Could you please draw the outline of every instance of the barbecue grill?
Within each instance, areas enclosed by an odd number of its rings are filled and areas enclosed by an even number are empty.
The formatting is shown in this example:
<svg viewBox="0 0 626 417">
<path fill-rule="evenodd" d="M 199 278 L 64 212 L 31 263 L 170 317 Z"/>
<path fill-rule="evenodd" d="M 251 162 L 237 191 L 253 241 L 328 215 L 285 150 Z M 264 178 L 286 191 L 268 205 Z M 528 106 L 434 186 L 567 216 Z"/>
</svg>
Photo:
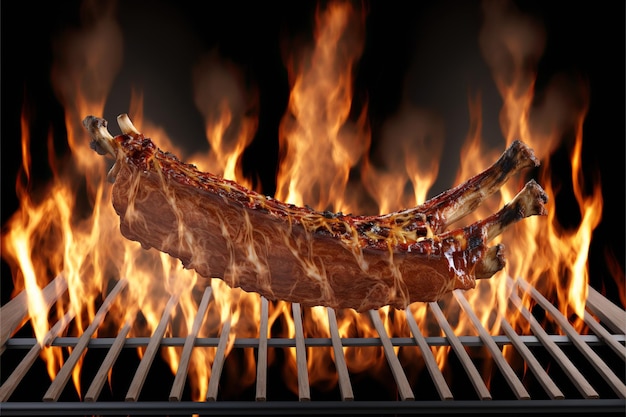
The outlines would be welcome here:
<svg viewBox="0 0 626 417">
<path fill-rule="evenodd" d="M 114 278 L 93 305 L 97 311 L 88 323 L 76 326 L 78 311 L 57 312 L 67 304 L 70 276 L 58 275 L 43 288 L 43 299 L 52 325 L 40 344 L 34 336 L 25 290 L 0 307 L 0 415 L 180 415 L 411 414 L 505 413 L 510 414 L 596 413 L 624 415 L 626 408 L 626 311 L 611 300 L 610 287 L 590 281 L 595 288 L 608 288 L 606 297 L 589 285 L 585 317 L 566 316 L 525 277 L 505 277 L 510 316 L 494 318 L 500 331 L 494 335 L 482 323 L 466 292 L 456 291 L 426 306 L 428 327 L 413 315 L 415 304 L 405 311 L 389 310 L 407 322 L 405 335 L 388 331 L 378 311 L 363 312 L 359 318 L 370 323 L 374 334 L 344 337 L 339 329 L 342 311 L 323 309 L 329 337 L 309 337 L 304 325 L 310 310 L 297 304 L 289 305 L 295 331 L 293 337 L 276 336 L 270 321 L 273 303 L 259 296 L 258 335 L 241 337 L 228 317 L 206 337 L 207 318 L 222 296 L 208 287 L 200 293 L 190 329 L 182 334 L 171 333 L 183 294 L 173 293 L 153 301 L 162 309 L 159 322 L 148 335 L 134 336 L 140 316 L 114 322 L 116 329 L 106 328 L 108 319 L 116 313 L 134 276 Z M 7 104 L 4 109 L 5 138 L 32 137 L 32 149 L 52 148 L 51 136 L 65 136 L 74 130 L 66 120 L 83 118 L 82 98 L 104 99 L 115 112 L 123 111 L 128 100 L 125 84 L 133 85 L 136 76 L 149 89 L 150 80 L 157 84 L 163 110 L 179 111 L 176 126 L 184 126 L 197 109 L 187 100 L 180 102 L 168 96 L 171 79 L 184 79 L 176 73 L 165 82 L 155 72 L 172 62 L 189 71 L 184 45 L 198 46 L 185 37 L 154 43 L 158 60 L 148 59 L 153 38 L 174 33 L 163 29 L 175 25 L 181 11 L 163 7 L 163 2 L 120 2 L 120 20 L 127 38 L 125 59 L 133 58 L 111 91 L 82 91 L 86 83 L 71 79 L 75 72 L 91 70 L 89 57 L 104 44 L 84 42 L 90 54 L 77 56 L 76 65 L 60 65 L 52 78 L 48 58 L 58 63 L 50 47 L 59 48 L 57 32 L 64 25 L 77 30 L 78 12 L 75 2 L 50 2 L 33 7 L 29 2 L 18 2 L 23 8 L 2 23 L 15 23 L 17 36 L 27 27 L 37 27 L 37 35 L 20 38 L 20 48 L 5 48 L 3 98 Z M 561 71 L 560 54 L 588 70 L 593 100 L 584 126 L 593 143 L 580 151 L 602 164 L 580 167 L 595 176 L 598 167 L 603 178 L 621 179 L 613 173 L 622 166 L 622 148 L 597 146 L 599 142 L 621 132 L 621 108 L 613 104 L 623 70 L 621 42 L 613 54 L 599 53 L 595 45 L 613 38 L 621 40 L 621 11 L 587 4 L 583 9 L 559 2 L 544 3 L 546 20 L 550 22 L 549 57 L 539 63 L 543 71 L 535 87 L 544 93 L 552 76 Z M 226 50 L 239 48 L 244 38 L 253 54 L 234 54 L 249 57 L 249 71 L 259 70 L 263 81 L 260 107 L 287 103 L 283 62 L 273 67 L 274 48 L 281 13 L 290 26 L 301 23 L 304 13 L 284 12 L 286 3 L 216 3 L 210 17 L 190 4 L 183 7 L 193 19 L 185 20 L 183 34 L 195 26 L 203 28 L 197 38 L 213 46 L 213 32 L 224 32 L 220 39 Z M 382 36 L 366 54 L 369 63 L 377 62 L 359 82 L 376 84 L 368 94 L 371 108 L 381 111 L 372 128 L 396 111 L 398 82 L 406 68 L 410 55 L 394 56 L 398 40 L 407 41 L 415 28 L 466 26 L 475 16 L 471 5 L 464 9 L 437 2 L 438 7 L 459 10 L 459 19 L 443 25 L 427 2 L 414 2 L 412 9 L 398 13 L 398 4 L 372 1 L 371 8 L 388 7 L 370 15 Z M 419 62 L 432 65 L 414 65 L 415 79 L 426 75 L 416 88 L 407 88 L 407 96 L 420 89 L 419 102 L 429 103 L 428 91 L 439 101 L 453 94 L 454 81 L 474 77 L 471 58 L 473 45 L 448 59 L 440 60 L 454 36 L 429 35 Z M 623 205 L 623 198 L 613 185 L 604 194 L 603 223 L 593 236 L 610 241 L 606 247 L 618 254 L 623 247 Z M 202 400 L 190 399 L 192 353 L 203 349 L 215 351 Z M 327 391 L 314 382 L 307 359 L 321 351 L 332 353 L 331 369 L 337 381 Z M 232 388 L 240 382 L 229 371 L 242 352 L 254 352 L 254 381 L 246 390 Z M 358 373 L 350 368 L 347 353 L 353 348 L 376 352 L 383 362 L 373 371 Z M 450 105 L 445 118 L 456 122 L 448 137 L 463 137 L 466 111 Z M 63 357 L 62 366 L 51 380 L 39 355 L 48 349 Z M 274 138 L 280 118 L 270 112 L 259 126 L 259 138 Z M 18 169 L 23 158 L 5 152 L 3 176 L 26 174 Z M 287 351 L 295 351 L 295 372 L 285 376 L 283 364 L 271 359 Z M 160 353 L 171 346 L 181 350 L 177 370 L 172 372 Z M 451 308 L 474 326 L 469 332 L 455 330 L 454 316 L 447 314 Z M 36 151 L 31 168 L 35 171 L 53 157 Z M 19 195 L 11 208 L 10 193 L 3 193 L 6 214 L 17 208 Z M 81 86 L 79 98 L 67 90 L 65 84 Z M 160 111 L 151 111 L 171 131 Z M 611 275 L 623 282 L 623 267 Z M 308 10 L 314 3 L 290 2 Z M 564 153 L 560 151 L 551 163 L 557 166 Z M 428 68 L 446 68 L 441 77 Z M 577 223 L 579 213 L 573 209 L 571 223 Z M 265 142 L 251 151 L 277 145 Z M 446 366 L 440 366 L 439 353 L 445 354 Z M 30 135 L 24 133 L 26 123 L 34 126 Z M 106 45 L 116 38 L 105 31 Z M 83 80 L 99 79 L 87 71 Z M 168 57 L 168 44 L 178 53 Z M 526 67 L 534 65 L 526 59 L 519 61 Z M 154 8 L 161 17 L 148 16 Z M 15 109 L 24 109 L 23 121 Z M 80 379 L 79 391 L 71 379 Z M 540 3 L 523 5 L 533 10 Z M 277 20 L 258 19 L 266 14 Z M 372 53 L 383 50 L 382 59 Z M 47 84 L 56 76 L 54 88 Z"/>
<path fill-rule="evenodd" d="M 42 348 L 34 338 L 21 335 L 27 312 L 24 292 L 2 307 L 2 383 L 0 390 L 2 415 L 53 415 L 114 414 L 155 415 L 178 414 L 307 414 L 316 413 L 361 414 L 537 412 L 547 413 L 566 412 L 622 413 L 626 408 L 625 368 L 626 312 L 590 287 L 584 320 L 590 334 L 578 333 L 567 318 L 535 288 L 524 280 L 507 278 L 510 308 L 521 315 L 532 331 L 519 335 L 505 318 L 501 318 L 502 335 L 491 335 L 483 326 L 463 293 L 457 290 L 444 302 L 456 303 L 474 325 L 477 335 L 456 335 L 438 302 L 429 303 L 428 308 L 442 331 L 439 335 L 423 335 L 409 307 L 406 311 L 406 320 L 411 333 L 409 337 L 390 337 L 377 310 L 364 314 L 372 323 L 379 337 L 339 337 L 335 310 L 326 308 L 330 333 L 328 338 L 304 337 L 301 305 L 291 304 L 295 327 L 295 338 L 268 338 L 268 301 L 261 297 L 260 331 L 257 338 L 236 338 L 229 356 L 241 349 L 254 348 L 256 361 L 256 383 L 252 397 L 236 399 L 220 396 L 227 380 L 221 375 L 228 356 L 225 352 L 231 325 L 228 319 L 221 324 L 220 334 L 215 337 L 198 337 L 198 333 L 214 295 L 209 287 L 204 291 L 192 326 L 185 338 L 164 336 L 179 297 L 174 293 L 167 301 L 158 325 L 150 337 L 127 337 L 133 323 L 127 322 L 114 338 L 93 336 L 127 283 L 120 279 L 105 296 L 92 322 L 79 337 L 61 337 L 74 318 L 71 310 L 49 330 L 43 344 L 67 351 L 65 362 L 42 396 L 22 398 L 36 390 L 31 386 L 24 386 Z M 373 380 L 364 381 L 350 374 L 344 356 L 344 347 L 371 347 L 383 350 L 395 394 L 393 398 L 376 398 L 365 392 L 361 386 L 381 384 Z M 296 348 L 298 395 L 286 398 L 272 390 L 272 372 L 268 367 L 268 349 Z M 187 401 L 184 389 L 192 349 L 216 348 L 205 401 Z M 329 393 L 318 393 L 310 387 L 306 361 L 307 349 L 333 349 L 339 388 Z M 158 364 L 159 349 L 168 346 L 183 347 L 175 379 L 159 376 L 162 386 L 166 384 L 169 395 L 153 399 L 153 393 L 145 395 L 146 381 L 160 372 L 151 368 Z M 111 380 L 110 388 L 105 388 L 107 376 L 121 355 L 139 347 L 146 349 L 135 369 L 124 369 L 131 380 Z M 451 382 L 438 367 L 431 346 L 448 346 L 455 359 L 455 381 Z M 420 349 L 423 369 L 417 379 L 407 377 L 418 364 L 402 363 L 396 348 Z M 68 289 L 64 276 L 59 276 L 44 289 L 44 297 L 49 308 Z M 68 381 L 81 357 L 85 360 L 82 366 L 84 389 L 79 399 Z M 494 364 L 489 386 L 478 362 L 483 360 L 487 351 Z M 501 349 L 509 344 L 525 366 L 512 366 Z M 541 316 L 550 315 L 561 331 L 549 333 L 542 325 Z M 521 300 L 527 293 L 535 305 L 530 311 Z M 87 351 L 100 351 L 89 359 Z M 96 356 L 96 363 L 86 364 Z"/>
</svg>

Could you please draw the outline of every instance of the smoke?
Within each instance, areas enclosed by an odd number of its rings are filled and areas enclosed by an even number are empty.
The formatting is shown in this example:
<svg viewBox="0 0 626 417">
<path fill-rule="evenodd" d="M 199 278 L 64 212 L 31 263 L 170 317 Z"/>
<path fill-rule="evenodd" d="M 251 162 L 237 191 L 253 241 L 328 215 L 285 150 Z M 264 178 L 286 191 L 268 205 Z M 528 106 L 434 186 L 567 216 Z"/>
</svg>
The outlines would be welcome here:
<svg viewBox="0 0 626 417">
<path fill-rule="evenodd" d="M 462 147 L 474 122 L 472 118 L 473 106 L 478 104 L 482 119 L 480 134 L 489 146 L 495 146 L 502 142 L 502 136 L 498 128 L 498 115 L 502 102 L 481 52 L 477 39 L 481 24 L 480 2 L 437 1 L 414 16 L 412 38 L 412 57 L 406 73 L 403 104 L 429 114 L 430 119 L 446 127 L 437 138 L 438 143 L 431 142 L 430 146 L 441 146 L 438 176 L 430 189 L 428 197 L 432 197 L 455 184 Z M 435 131 L 437 126 L 430 126 Z"/>
<path fill-rule="evenodd" d="M 588 104 L 588 88 L 579 76 L 562 73 L 554 74 L 542 89 L 537 89 L 537 79 L 540 62 L 543 57 L 548 41 L 545 28 L 540 20 L 519 10 L 512 1 L 489 1 L 482 2 L 484 22 L 479 35 L 479 42 L 483 56 L 489 67 L 504 103 L 499 116 L 501 130 L 509 142 L 514 139 L 521 139 L 531 142 L 538 157 L 544 159 L 554 152 L 566 135 L 576 129 L 577 125 L 584 115 Z"/>
<path fill-rule="evenodd" d="M 485 60 L 488 64 L 501 95 L 509 94 L 511 89 L 514 97 L 521 97 L 525 95 L 534 83 L 538 63 L 545 49 L 545 32 L 543 26 L 535 19 L 518 11 L 513 3 L 508 1 L 483 1 L 483 22 L 479 36 L 479 44 Z"/>
<path fill-rule="evenodd" d="M 123 32 L 123 67 L 116 78 L 106 102 L 106 106 L 103 117 L 112 120 L 119 114 L 128 112 L 132 120 L 138 120 L 143 118 L 153 126 L 157 125 L 170 141 L 189 153 L 206 147 L 203 138 L 203 120 L 193 103 L 192 69 L 199 55 L 206 50 L 202 44 L 201 35 L 190 23 L 190 18 L 184 5 L 162 0 L 135 0 L 119 2 L 116 18 Z M 133 102 L 135 96 L 142 97 L 139 103 Z M 143 128 L 149 127 L 141 123 L 138 127 Z"/>
<path fill-rule="evenodd" d="M 55 40 L 53 44 L 54 63 L 52 67 L 52 79 L 56 94 L 66 108 L 74 109 L 75 99 L 82 96 L 90 102 L 103 104 L 121 67 L 123 55 L 123 42 L 121 29 L 115 16 L 116 6 L 115 2 L 105 2 L 87 1 L 82 3 L 81 12 L 82 27 L 69 29 Z"/>
<path fill-rule="evenodd" d="M 382 141 L 385 145 L 379 148 L 379 156 L 385 171 L 392 173 L 397 177 L 408 177 L 413 184 L 414 194 L 414 200 L 405 202 L 406 206 L 421 204 L 426 200 L 428 192 L 439 172 L 439 162 L 441 158 L 445 141 L 445 128 L 443 120 L 439 114 L 422 108 L 416 108 L 406 103 L 395 116 L 386 121 L 382 133 Z"/>
<path fill-rule="evenodd" d="M 246 91 L 242 75 L 237 66 L 218 57 L 217 52 L 213 51 L 203 56 L 193 68 L 193 88 L 195 105 L 203 116 L 207 127 L 218 124 L 220 118 L 227 118 L 221 137 L 206 136 L 213 150 L 228 153 L 232 153 L 237 145 L 241 134 L 243 134 L 244 147 L 248 145 L 253 138 L 256 128 L 256 122 L 258 118 L 258 98 L 256 93 Z M 247 129 L 251 129 L 250 134 L 245 134 Z"/>
</svg>

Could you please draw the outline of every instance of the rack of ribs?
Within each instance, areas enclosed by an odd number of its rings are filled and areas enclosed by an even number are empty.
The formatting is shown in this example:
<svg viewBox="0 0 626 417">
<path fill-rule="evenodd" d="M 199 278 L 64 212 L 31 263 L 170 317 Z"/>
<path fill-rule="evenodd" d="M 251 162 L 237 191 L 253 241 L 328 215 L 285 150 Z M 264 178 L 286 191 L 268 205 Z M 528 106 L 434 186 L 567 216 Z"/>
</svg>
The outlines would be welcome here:
<svg viewBox="0 0 626 417">
<path fill-rule="evenodd" d="M 309 306 L 325 306 L 363 311 L 388 305 L 402 309 L 411 303 L 435 301 L 454 289 L 471 290 L 479 279 L 490 278 L 505 266 L 504 244 L 488 244 L 511 225 L 529 216 L 546 214 L 547 195 L 534 180 L 528 181 L 515 197 L 494 214 L 467 226 L 455 228 L 449 226 L 473 211 L 520 170 L 538 166 L 539 162 L 530 148 L 519 140 L 512 142 L 488 169 L 416 207 L 381 215 L 348 215 L 287 204 L 185 163 L 172 154 L 159 149 L 152 140 L 140 133 L 125 113 L 116 118 L 122 133 L 114 137 L 108 130 L 106 120 L 89 115 L 82 121 L 91 137 L 91 147 L 99 153 L 116 159 L 108 175 L 112 183 L 112 203 L 120 219 L 121 234 L 128 239 L 140 242 L 145 249 L 154 248 L 181 260 L 185 268 L 193 269 L 202 277 L 223 279 L 229 286 L 260 294 L 270 300 L 283 300 Z"/>
</svg>

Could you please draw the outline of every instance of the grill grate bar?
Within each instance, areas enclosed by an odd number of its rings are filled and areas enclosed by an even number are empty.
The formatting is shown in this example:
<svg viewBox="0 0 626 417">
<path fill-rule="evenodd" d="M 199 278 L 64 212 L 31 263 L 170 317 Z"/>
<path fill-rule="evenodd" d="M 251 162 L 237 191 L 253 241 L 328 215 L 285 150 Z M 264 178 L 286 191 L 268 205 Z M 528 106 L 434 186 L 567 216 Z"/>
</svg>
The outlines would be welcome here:
<svg viewBox="0 0 626 417">
<path fill-rule="evenodd" d="M 564 395 L 547 373 L 543 367 L 529 349 L 523 342 L 520 337 L 503 317 L 501 320 L 501 327 L 511 340 L 517 351 L 524 359 L 528 366 L 537 378 L 539 382 L 551 399 L 563 399 Z"/>
<path fill-rule="evenodd" d="M 28 318 L 28 292 L 25 289 L 16 296 L 0 309 L 0 316 L 2 319 L 2 325 L 0 331 L 0 354 L 4 351 L 6 344 L 10 337 Z M 48 311 L 52 305 L 67 289 L 67 281 L 63 275 L 59 275 L 49 283 L 42 291 L 42 295 L 45 306 L 45 311 Z"/>
<path fill-rule="evenodd" d="M 530 400 L 530 395 L 520 380 L 504 357 L 502 352 L 495 343 L 474 312 L 467 300 L 459 290 L 453 291 L 454 296 L 464 311 L 468 316 L 479 334 L 479 336 L 491 354 L 492 358 L 500 369 L 504 377 L 518 399 Z"/>
<path fill-rule="evenodd" d="M 335 365 L 337 370 L 339 386 L 342 400 L 349 401 L 354 399 L 352 388 L 346 363 L 340 339 L 336 317 L 334 309 L 330 308 L 327 308 L 327 312 L 331 339 L 335 358 Z"/>
<path fill-rule="evenodd" d="M 137 401 L 140 393 L 157 351 L 168 324 L 171 313 L 178 301 L 179 295 L 177 292 L 171 296 L 163 312 L 161 319 L 150 340 L 139 365 L 126 395 L 126 401 Z"/>
<path fill-rule="evenodd" d="M 432 351 L 423 335 L 422 334 L 409 307 L 407 307 L 405 313 L 409 327 L 415 341 L 421 350 L 423 359 L 439 395 L 442 400 L 453 400 L 453 395 L 440 369 L 437 364 Z"/>
<path fill-rule="evenodd" d="M 313 415 L 328 414 L 365 415 L 387 415 L 474 414 L 506 415 L 510 413 L 517 414 L 555 414 L 572 413 L 580 415 L 603 413 L 623 416 L 626 401 L 615 399 L 601 399 L 590 401 L 579 399 L 565 399 L 560 401 L 546 400 L 533 400 L 529 401 L 509 400 L 478 401 L 464 400 L 443 402 L 439 401 L 317 401 L 293 402 L 278 401 L 262 402 L 229 401 L 215 402 L 180 402 L 158 401 L 130 402 L 116 401 L 92 403 L 76 402 L 57 403 L 25 402 L 11 402 L 2 405 L 2 416 L 56 415 L 65 417 L 69 415 L 141 415 L 153 416 L 167 414 L 180 415 L 265 415 L 269 416 L 303 414 Z"/>
<path fill-rule="evenodd" d="M 610 327 L 613 332 L 620 334 L 626 334 L 626 312 L 605 298 L 605 297 L 592 287 L 588 286 L 588 291 L 586 303 L 587 308 L 588 308 L 606 324 Z"/>
<path fill-rule="evenodd" d="M 183 391 L 187 375 L 189 363 L 193 347 L 202 323 L 204 319 L 212 293 L 212 289 L 209 285 L 204 292 L 195 317 L 192 326 L 191 330 L 186 338 L 184 346 L 181 355 L 175 378 L 169 396 L 169 401 L 180 401 L 182 396 Z"/>
<path fill-rule="evenodd" d="M 492 397 L 481 376 L 459 339 L 455 334 L 440 308 L 437 302 L 431 302 L 429 305 L 443 331 L 455 352 L 472 383 L 480 399 L 485 400 L 490 400 Z"/>
<path fill-rule="evenodd" d="M 384 353 L 396 382 L 399 393 L 402 400 L 414 400 L 415 398 L 411 388 L 397 356 L 396 355 L 392 344 L 382 322 L 378 310 L 369 310 L 369 315 L 374 325 L 383 345 Z"/>
<path fill-rule="evenodd" d="M 571 339 L 573 343 L 590 362 L 609 384 L 616 394 L 622 398 L 626 398 L 626 386 L 597 354 L 586 344 L 579 338 L 579 334 L 568 321 L 566 317 L 561 314 L 555 306 L 551 303 L 538 291 L 522 279 L 517 280 L 521 288 L 525 291 L 530 292 L 531 296 L 556 320 L 561 328 Z"/>
<path fill-rule="evenodd" d="M 343 347 L 371 347 L 382 346 L 380 339 L 372 337 L 349 337 L 340 339 Z M 37 342 L 35 338 L 15 338 L 8 341 L 6 347 L 12 349 L 31 349 Z M 283 338 L 276 337 L 267 339 L 267 347 L 282 348 L 295 347 L 295 338 Z M 49 346 L 74 348 L 78 341 L 79 337 L 58 336 L 52 340 Z M 89 340 L 88 348 L 96 349 L 111 348 L 117 338 L 105 337 Z M 123 348 L 131 348 L 146 347 L 150 341 L 150 337 L 129 337 L 124 340 Z M 332 338 L 317 337 L 305 339 L 305 347 L 332 347 Z M 259 338 L 237 338 L 233 343 L 233 348 L 257 348 L 259 344 Z M 479 347 L 483 346 L 482 340 L 476 336 L 457 336 L 460 343 L 467 347 Z M 186 339 L 182 337 L 164 337 L 161 341 L 161 347 L 183 347 Z M 217 347 L 220 338 L 214 337 L 198 337 L 195 342 L 195 347 Z M 451 346 L 450 342 L 445 337 L 435 336 L 424 337 L 427 344 L 432 347 Z M 528 347 L 534 347 L 543 346 L 542 340 L 534 335 L 519 335 L 519 339 Z M 393 346 L 403 347 L 415 346 L 415 340 L 411 337 L 390 337 Z M 566 346 L 571 345 L 571 339 L 565 335 L 550 334 L 546 336 L 557 346 Z M 601 346 L 605 344 L 602 339 L 595 335 L 580 335 L 581 339 L 591 346 Z M 492 336 L 496 344 L 502 346 L 512 344 L 511 338 L 504 335 Z M 626 337 L 622 335 L 610 335 L 612 339 L 619 344 L 626 343 Z"/>
<path fill-rule="evenodd" d="M 44 401 L 57 401 L 68 381 L 74 368 L 83 354 L 92 336 L 103 321 L 105 316 L 108 312 L 118 294 L 126 287 L 127 280 L 119 280 L 111 292 L 107 296 L 97 312 L 89 326 L 84 330 L 75 347 L 68 358 L 65 362 L 48 389 L 43 398 Z"/>
<path fill-rule="evenodd" d="M 626 346 L 621 344 L 602 326 L 589 314 L 585 314 L 584 321 L 594 333 L 615 351 L 622 359 L 626 361 Z"/>
<path fill-rule="evenodd" d="M 551 339 L 547 333 L 527 308 L 523 306 L 522 301 L 513 290 L 508 298 L 518 309 L 523 317 L 529 322 L 531 330 L 541 341 L 551 356 L 555 359 L 577 388 L 584 398 L 599 398 L 598 392 L 593 388 L 578 369 L 558 346 Z"/>
<path fill-rule="evenodd" d="M 4 412 L 8 400 L 45 346 L 72 348 L 70 355 L 42 399 L 53 412 L 63 409 L 62 414 L 72 414 L 73 403 L 56 404 L 73 370 L 87 348 L 110 348 L 91 384 L 84 402 L 100 407 L 96 401 L 110 371 L 123 348 L 146 347 L 125 399 L 136 402 L 159 347 L 183 346 L 170 397 L 172 403 L 180 403 L 193 347 L 217 347 L 206 397 L 208 403 L 216 403 L 220 377 L 227 353 L 227 346 L 240 348 L 251 347 L 258 349 L 257 368 L 257 404 L 265 402 L 267 385 L 267 347 L 295 348 L 298 374 L 299 405 L 311 400 L 307 364 L 307 347 L 332 347 L 342 402 L 354 402 L 351 379 L 346 365 L 343 348 L 351 346 L 382 346 L 402 400 L 415 400 L 414 393 L 395 351 L 400 346 L 418 346 L 441 400 L 452 400 L 453 396 L 434 358 L 431 346 L 452 346 L 481 399 L 493 399 L 466 348 L 470 346 L 483 346 L 487 348 L 518 398 L 536 404 L 543 403 L 530 397 L 498 346 L 513 345 L 550 398 L 566 402 L 562 393 L 530 350 L 530 346 L 543 346 L 569 377 L 585 399 L 592 399 L 599 405 L 599 395 L 578 369 L 561 350 L 560 345 L 577 347 L 592 367 L 602 375 L 621 401 L 626 397 L 626 386 L 590 346 L 609 346 L 622 359 L 626 359 L 626 334 L 612 334 L 589 314 L 583 318 L 595 335 L 581 335 L 547 299 L 525 281 L 508 278 L 507 284 L 511 292 L 509 300 L 529 323 L 534 335 L 518 335 L 505 318 L 499 318 L 505 335 L 489 335 L 461 291 L 454 291 L 453 295 L 478 332 L 479 336 L 456 336 L 438 303 L 428 303 L 446 337 L 423 337 L 409 307 L 405 311 L 411 337 L 389 337 L 378 310 L 367 312 L 380 337 L 358 338 L 341 338 L 337 326 L 337 316 L 333 309 L 327 308 L 330 334 L 328 338 L 304 338 L 302 310 L 299 304 L 292 304 L 295 332 L 295 338 L 269 338 L 268 333 L 268 301 L 261 297 L 261 318 L 258 338 L 232 338 L 230 334 L 232 324 L 230 316 L 225 320 L 219 337 L 197 338 L 211 300 L 211 287 L 207 288 L 198 307 L 190 333 L 185 337 L 164 337 L 171 315 L 179 300 L 179 294 L 172 295 L 163 311 L 159 324 L 151 337 L 127 338 L 135 318 L 128 319 L 115 338 L 92 338 L 114 301 L 125 287 L 126 281 L 121 279 L 104 300 L 92 322 L 80 337 L 58 337 L 75 317 L 71 310 L 49 330 L 41 346 L 32 338 L 8 339 L 3 348 L 30 349 L 0 388 L 0 406 Z M 549 335 L 522 302 L 519 295 L 523 289 L 563 328 L 565 335 Z M 606 307 L 607 314 L 597 316 L 610 328 L 603 318 L 619 324 L 618 308 L 599 294 L 587 307 L 590 311 L 610 304 L 616 308 Z M 62 285 L 64 278 L 60 276 L 57 284 L 46 287 L 50 306 L 65 290 Z M 19 414 L 23 410 L 18 406 L 9 408 Z M 442 405 L 438 409 L 452 410 L 456 407 Z M 345 410 L 356 411 L 363 402 L 358 400 L 359 405 Z M 203 403 L 187 402 L 185 408 Z M 406 410 L 421 411 L 421 405 Z M 299 407 L 288 401 L 290 409 Z M 267 404 L 277 414 L 276 406 Z M 344 410 L 338 406 L 332 410 Z M 498 400 L 490 402 L 509 403 Z"/>
<path fill-rule="evenodd" d="M 307 366 L 306 353 L 300 304 L 296 303 L 292 303 L 292 312 L 294 321 L 295 329 L 296 356 L 299 399 L 301 401 L 310 401 L 310 391 Z"/>
<path fill-rule="evenodd" d="M 97 401 L 108 375 L 109 371 L 113 366 L 125 344 L 126 338 L 132 326 L 133 317 L 128 319 L 118 334 L 106 355 L 94 378 L 85 396 L 85 401 L 92 402 Z"/>
<path fill-rule="evenodd" d="M 256 401 L 266 401 L 267 385 L 267 350 L 268 328 L 268 301 L 265 297 L 261 297 L 261 312 L 258 347 L 257 364 Z"/>
<path fill-rule="evenodd" d="M 225 359 L 225 355 L 231 328 L 232 320 L 232 315 L 229 315 L 224 322 L 222 328 L 218 345 L 212 366 L 206 397 L 206 401 L 216 401 L 219 387 L 219 382 Z"/>
<path fill-rule="evenodd" d="M 30 369 L 42 350 L 44 346 L 49 346 L 50 342 L 64 330 L 74 318 L 75 314 L 74 310 L 70 309 L 46 334 L 42 344 L 35 343 L 26 355 L 18 365 L 0 388 L 0 402 L 4 402 L 7 401 L 25 375 Z"/>
</svg>

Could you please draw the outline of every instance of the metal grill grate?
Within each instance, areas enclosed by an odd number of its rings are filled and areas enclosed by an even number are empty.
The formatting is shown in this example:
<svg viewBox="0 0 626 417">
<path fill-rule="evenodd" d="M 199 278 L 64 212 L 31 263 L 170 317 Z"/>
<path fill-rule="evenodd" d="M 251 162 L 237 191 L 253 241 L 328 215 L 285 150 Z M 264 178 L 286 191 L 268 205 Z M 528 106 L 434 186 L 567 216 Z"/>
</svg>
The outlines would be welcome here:
<svg viewBox="0 0 626 417">
<path fill-rule="evenodd" d="M 406 317 L 411 337 L 390 337 L 377 311 L 370 311 L 368 315 L 379 337 L 340 338 L 334 309 L 327 309 L 330 338 L 304 338 L 301 307 L 292 303 L 295 338 L 268 338 L 268 301 L 261 298 L 260 336 L 256 338 L 235 338 L 232 350 L 254 348 L 256 361 L 256 382 L 253 400 L 233 400 L 220 398 L 221 374 L 227 357 L 225 353 L 231 327 L 230 318 L 223 322 L 219 337 L 197 337 L 212 299 L 211 288 L 204 290 L 191 330 L 186 337 L 165 337 L 166 330 L 178 301 L 177 294 L 170 297 L 158 325 L 150 337 L 127 337 L 133 322 L 126 322 L 115 338 L 93 337 L 116 298 L 125 287 L 127 281 L 121 279 L 105 298 L 89 327 L 78 337 L 60 337 L 74 318 L 70 311 L 49 330 L 43 345 L 65 348 L 69 353 L 55 379 L 51 382 L 42 398 L 24 400 L 11 398 L 39 356 L 42 348 L 33 337 L 20 337 L 18 331 L 27 319 L 26 296 L 22 292 L 2 308 L 1 356 L 3 373 L 0 389 L 2 415 L 134 414 L 139 415 L 189 414 L 285 414 L 322 412 L 372 414 L 500 412 L 513 413 L 544 412 L 623 412 L 626 408 L 625 362 L 626 358 L 626 312 L 590 287 L 587 303 L 588 314 L 583 318 L 591 334 L 579 334 L 565 317 L 533 287 L 523 280 L 512 281 L 509 277 L 510 303 L 528 323 L 532 334 L 519 335 L 505 319 L 501 319 L 502 335 L 490 335 L 481 323 L 462 292 L 454 291 L 453 298 L 474 325 L 478 336 L 456 336 L 438 303 L 429 303 L 429 308 L 445 336 L 423 336 L 411 312 Z M 355 388 L 358 384 L 347 368 L 343 347 L 382 347 L 398 398 L 378 400 L 362 398 Z M 268 349 L 295 348 L 298 392 L 295 399 L 274 399 L 268 392 Z M 182 347 L 179 365 L 168 396 L 158 400 L 145 401 L 140 398 L 160 348 L 168 346 Z M 317 398 L 311 389 L 307 367 L 307 348 L 332 349 L 338 384 L 338 393 L 335 399 Z M 216 347 L 205 401 L 187 401 L 183 395 L 192 349 Z M 125 393 L 124 400 L 101 400 L 100 396 L 112 368 L 123 350 L 146 348 L 137 368 L 128 371 L 132 379 L 123 389 Z M 59 401 L 77 364 L 88 350 L 98 350 L 105 356 L 97 365 L 95 376 L 86 383 L 87 390 L 82 401 Z M 431 346 L 449 346 L 468 385 L 460 398 L 438 366 Z M 410 380 L 406 371 L 410 364 L 402 364 L 395 349 L 402 347 L 419 349 L 429 377 L 427 383 L 437 398 L 423 395 L 424 379 Z M 506 387 L 488 386 L 471 355 L 473 348 L 486 349 Z M 538 307 L 558 324 L 562 334 L 549 334 L 532 312 L 522 305 L 519 291 L 529 293 Z M 68 289 L 65 280 L 60 275 L 43 290 L 48 309 Z M 502 346 L 511 345 L 524 362 L 524 371 L 515 370 L 502 353 Z M 503 387 L 510 395 L 499 395 Z M 18 355 L 18 364 L 10 363 Z M 466 399 L 469 390 L 473 399 Z"/>
</svg>

